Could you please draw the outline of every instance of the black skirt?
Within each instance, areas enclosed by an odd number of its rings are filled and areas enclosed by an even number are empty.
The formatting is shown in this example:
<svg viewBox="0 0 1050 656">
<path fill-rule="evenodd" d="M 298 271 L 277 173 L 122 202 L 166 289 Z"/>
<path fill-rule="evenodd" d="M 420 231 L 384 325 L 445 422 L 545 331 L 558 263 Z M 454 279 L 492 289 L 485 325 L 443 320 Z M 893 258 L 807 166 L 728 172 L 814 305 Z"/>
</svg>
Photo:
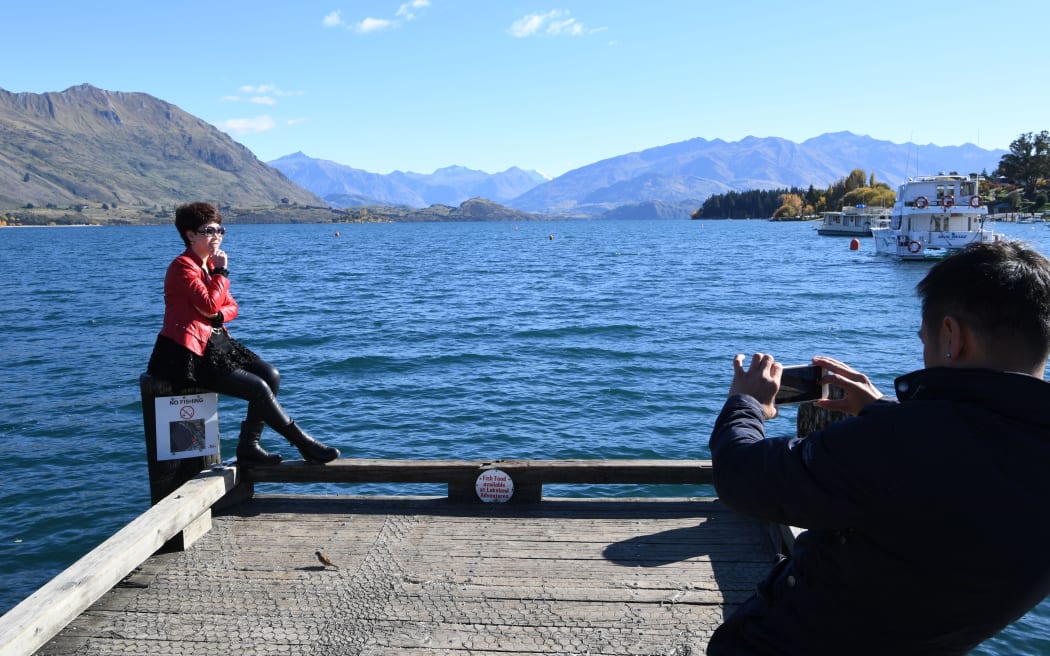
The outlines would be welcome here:
<svg viewBox="0 0 1050 656">
<path fill-rule="evenodd" d="M 253 362 L 260 357 L 228 335 L 224 328 L 214 329 L 202 357 L 164 336 L 158 335 L 146 372 L 152 376 L 167 380 L 177 386 L 208 386 L 209 382 Z"/>
</svg>

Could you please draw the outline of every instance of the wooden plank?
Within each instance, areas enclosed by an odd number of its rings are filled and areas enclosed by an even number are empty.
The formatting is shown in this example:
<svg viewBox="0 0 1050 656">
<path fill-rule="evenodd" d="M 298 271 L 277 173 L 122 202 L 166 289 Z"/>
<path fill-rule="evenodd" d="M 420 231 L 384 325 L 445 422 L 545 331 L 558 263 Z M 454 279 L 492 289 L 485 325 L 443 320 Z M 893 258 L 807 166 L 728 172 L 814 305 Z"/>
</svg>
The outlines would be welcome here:
<svg viewBox="0 0 1050 656">
<path fill-rule="evenodd" d="M 712 630 L 722 621 L 724 611 L 747 598 L 772 561 L 763 527 L 710 499 L 548 500 L 534 506 L 455 504 L 443 499 L 264 496 L 214 514 L 212 530 L 185 552 L 155 556 L 46 645 L 39 655 L 151 653 L 229 654 L 346 653 L 435 655 L 447 654 L 588 654 L 609 656 L 702 653 Z M 323 568 L 313 556 L 315 549 L 324 549 L 340 569 Z"/>
<path fill-rule="evenodd" d="M 45 643 L 140 564 L 187 526 L 209 511 L 212 505 L 236 485 L 236 467 L 223 470 L 202 472 L 155 505 L 24 600 L 0 618 L 0 656 L 30 654 Z"/>
</svg>

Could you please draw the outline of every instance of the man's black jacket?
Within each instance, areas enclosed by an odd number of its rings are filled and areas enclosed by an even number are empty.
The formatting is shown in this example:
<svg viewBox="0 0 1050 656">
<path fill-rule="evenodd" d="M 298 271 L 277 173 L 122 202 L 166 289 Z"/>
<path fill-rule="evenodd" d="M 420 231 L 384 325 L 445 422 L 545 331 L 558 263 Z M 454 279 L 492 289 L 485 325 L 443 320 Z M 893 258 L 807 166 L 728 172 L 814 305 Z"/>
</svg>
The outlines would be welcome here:
<svg viewBox="0 0 1050 656">
<path fill-rule="evenodd" d="M 899 403 L 886 400 L 870 404 L 859 416 L 836 422 L 803 438 L 765 439 L 762 411 L 754 397 L 737 395 L 728 399 L 716 423 L 710 442 L 716 490 L 724 503 L 738 512 L 770 521 L 810 529 L 799 536 L 792 558 L 775 574 L 762 611 L 746 618 L 749 649 L 757 654 L 963 654 L 1039 603 L 1050 591 L 1050 383 L 1027 375 L 951 368 L 918 370 L 895 381 Z"/>
</svg>

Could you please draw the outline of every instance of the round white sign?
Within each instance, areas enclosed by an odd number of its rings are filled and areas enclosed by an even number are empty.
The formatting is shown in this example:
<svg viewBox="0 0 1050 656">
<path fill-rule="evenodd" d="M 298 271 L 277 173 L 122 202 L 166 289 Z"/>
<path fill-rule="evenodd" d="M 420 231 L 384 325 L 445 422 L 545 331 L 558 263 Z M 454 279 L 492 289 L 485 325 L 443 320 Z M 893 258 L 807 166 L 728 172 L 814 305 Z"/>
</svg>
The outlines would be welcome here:
<svg viewBox="0 0 1050 656">
<path fill-rule="evenodd" d="M 479 498 L 486 503 L 493 502 L 503 503 L 507 501 L 512 497 L 514 489 L 513 480 L 506 472 L 496 469 L 484 471 L 476 480 L 476 492 Z"/>
</svg>

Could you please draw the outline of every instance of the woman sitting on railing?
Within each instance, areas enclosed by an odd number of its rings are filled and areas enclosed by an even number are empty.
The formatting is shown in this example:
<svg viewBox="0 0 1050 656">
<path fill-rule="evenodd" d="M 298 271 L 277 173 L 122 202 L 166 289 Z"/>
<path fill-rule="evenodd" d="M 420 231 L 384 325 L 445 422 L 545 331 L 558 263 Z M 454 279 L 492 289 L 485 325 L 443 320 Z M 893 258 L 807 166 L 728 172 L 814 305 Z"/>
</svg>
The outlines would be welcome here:
<svg viewBox="0 0 1050 656">
<path fill-rule="evenodd" d="M 157 338 L 147 371 L 150 375 L 166 379 L 176 386 L 202 386 L 219 393 L 248 400 L 248 408 L 236 451 L 238 462 L 243 465 L 278 464 L 282 457 L 261 448 L 259 441 L 264 425 L 268 425 L 294 445 L 306 460 L 325 464 L 339 457 L 339 450 L 318 442 L 302 430 L 285 412 L 276 399 L 281 377 L 276 369 L 230 336 L 224 324 L 238 316 L 238 306 L 229 291 L 228 256 L 221 248 L 225 232 L 219 210 L 212 204 L 198 202 L 181 206 L 176 210 L 175 225 L 187 249 L 168 266 L 164 284 L 165 310 L 163 326 Z"/>
</svg>

